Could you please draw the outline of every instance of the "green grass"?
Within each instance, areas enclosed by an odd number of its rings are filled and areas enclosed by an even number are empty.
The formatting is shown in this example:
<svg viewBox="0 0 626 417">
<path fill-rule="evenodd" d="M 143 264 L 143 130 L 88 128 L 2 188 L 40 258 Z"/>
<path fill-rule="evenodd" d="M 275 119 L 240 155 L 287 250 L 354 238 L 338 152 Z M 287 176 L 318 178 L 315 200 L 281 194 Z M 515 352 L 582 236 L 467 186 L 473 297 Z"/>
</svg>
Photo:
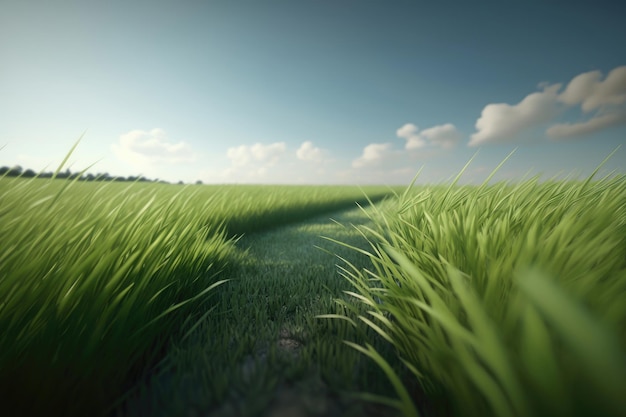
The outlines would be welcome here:
<svg viewBox="0 0 626 417">
<path fill-rule="evenodd" d="M 369 265 L 368 258 L 324 240 L 320 235 L 329 236 L 366 247 L 367 241 L 351 227 L 339 223 L 362 224 L 370 221 L 355 205 L 353 209 L 332 214 L 332 220 L 326 214 L 298 224 L 259 234 L 243 237 L 236 245 L 246 252 L 245 260 L 228 273 L 230 281 L 219 288 L 214 297 L 215 308 L 201 321 L 190 322 L 180 330 L 185 337 L 178 338 L 166 360 L 159 366 L 157 373 L 129 392 L 124 403 L 117 411 L 120 416 L 176 416 L 194 412 L 201 415 L 240 416 L 258 416 L 278 408 L 284 395 L 294 395 L 303 415 L 338 416 L 365 416 L 368 404 L 349 395 L 362 390 L 368 390 L 389 396 L 393 394 L 382 372 L 364 360 L 360 354 L 342 342 L 347 339 L 366 341 L 375 336 L 369 329 L 356 330 L 346 323 L 319 319 L 319 315 L 330 313 L 340 314 L 344 310 L 333 301 L 351 287 L 337 273 L 338 255 L 362 267 Z M 375 343 L 378 348 L 384 350 L 385 344 Z M 389 415 L 390 409 L 385 409 L 384 415 Z"/>
<path fill-rule="evenodd" d="M 396 350 L 395 358 L 404 362 L 408 371 L 387 373 L 396 387 L 397 405 L 406 416 L 419 414 L 412 385 L 416 382 L 433 398 L 443 398 L 455 416 L 623 416 L 626 409 L 626 302 L 626 176 L 618 175 L 596 180 L 539 182 L 537 177 L 523 182 L 473 186 L 411 187 L 397 197 L 395 206 L 382 208 L 372 215 L 375 227 L 359 227 L 369 235 L 370 247 L 366 252 L 374 266 L 368 270 L 347 267 L 345 277 L 353 286 L 353 311 L 345 314 L 358 327 L 369 327 Z M 384 368 L 386 359 L 363 343 L 355 346 Z"/>
<path fill-rule="evenodd" d="M 277 410 L 283 397 L 299 397 L 298 407 L 307 415 L 388 415 L 390 408 L 371 410 L 362 400 L 380 402 L 407 416 L 548 416 L 623 415 L 626 386 L 626 175 L 579 181 L 528 181 L 475 186 L 409 186 L 404 193 L 361 210 L 328 213 L 363 202 L 363 191 L 374 200 L 390 192 L 385 188 L 277 186 L 178 186 L 162 184 L 87 183 L 63 180 L 0 178 L 0 390 L 4 393 L 0 414 L 93 415 L 159 416 L 214 413 L 223 416 L 253 416 Z"/>
<path fill-rule="evenodd" d="M 162 357 L 176 330 L 186 321 L 196 319 L 213 304 L 211 296 L 223 282 L 223 269 L 242 260 L 235 247 L 236 235 L 263 230 L 344 206 L 349 206 L 364 196 L 358 187 L 324 187 L 178 186 L 155 184 L 88 183 L 64 180 L 0 178 L 0 239 L 3 249 L 0 255 L 0 388 L 8 394 L 2 406 L 21 414 L 36 413 L 78 415 L 106 409 L 114 399 Z M 380 196 L 386 191 L 379 187 L 368 190 Z"/>
</svg>

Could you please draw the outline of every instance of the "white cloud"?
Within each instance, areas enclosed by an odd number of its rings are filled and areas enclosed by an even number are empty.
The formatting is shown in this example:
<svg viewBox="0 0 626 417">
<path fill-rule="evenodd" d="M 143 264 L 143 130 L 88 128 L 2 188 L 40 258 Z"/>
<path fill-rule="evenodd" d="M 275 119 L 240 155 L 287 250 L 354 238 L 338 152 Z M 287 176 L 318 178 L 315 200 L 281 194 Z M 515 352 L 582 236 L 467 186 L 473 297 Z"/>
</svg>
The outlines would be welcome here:
<svg viewBox="0 0 626 417">
<path fill-rule="evenodd" d="M 417 149 L 427 146 L 427 141 L 418 134 L 419 128 L 415 125 L 411 123 L 407 123 L 397 130 L 396 133 L 399 138 L 403 138 L 407 141 L 405 146 L 406 150 Z"/>
<path fill-rule="evenodd" d="M 559 101 L 571 106 L 580 104 L 582 109 L 586 113 L 607 106 L 624 104 L 626 101 L 626 66 L 621 66 L 612 70 L 607 76 L 604 81 L 601 81 L 602 75 L 601 71 L 592 71 L 580 74 L 571 80 L 564 91 L 558 96 Z"/>
<path fill-rule="evenodd" d="M 556 139 L 560 139 L 578 137 L 596 132 L 609 127 L 622 124 L 626 124 L 626 112 L 614 112 L 597 116 L 587 121 L 578 123 L 564 123 L 554 125 L 547 129 L 546 134 L 551 138 Z"/>
<path fill-rule="evenodd" d="M 323 153 L 321 149 L 317 147 L 315 147 L 311 141 L 304 141 L 296 152 L 297 158 L 301 160 L 317 162 L 321 162 L 323 157 Z"/>
<path fill-rule="evenodd" d="M 461 139 L 461 135 L 458 131 L 453 124 L 447 123 L 447 124 L 435 126 L 428 129 L 426 129 L 421 132 L 421 136 L 425 137 L 429 141 L 433 144 L 438 145 L 446 149 L 449 149 L 455 146 Z"/>
<path fill-rule="evenodd" d="M 419 132 L 419 128 L 415 125 L 411 123 L 407 123 L 396 131 L 397 136 L 406 140 L 405 148 L 409 150 L 422 148 L 431 145 L 439 146 L 448 149 L 453 147 L 461 140 L 461 135 L 453 124 L 449 123 L 442 125 L 437 125 Z"/>
<path fill-rule="evenodd" d="M 275 164 L 286 151 L 286 144 L 283 142 L 278 142 L 267 145 L 259 143 L 250 146 L 246 145 L 241 145 L 237 147 L 232 147 L 227 150 L 227 157 L 231 160 L 233 167 L 243 167 L 251 164 L 260 163 L 267 166 L 271 166 Z"/>
<path fill-rule="evenodd" d="M 359 168 L 379 165 L 384 159 L 390 155 L 390 151 L 391 145 L 390 143 L 372 143 L 365 147 L 361 156 L 352 162 L 352 168 Z"/>
<path fill-rule="evenodd" d="M 477 132 L 472 135 L 468 146 L 475 146 L 488 143 L 512 140 L 524 130 L 540 125 L 553 119 L 558 114 L 557 101 L 557 92 L 561 87 L 561 83 L 549 86 L 545 86 L 543 91 L 529 94 L 517 104 L 511 105 L 505 103 L 489 104 L 485 107 L 475 125 Z"/>
<path fill-rule="evenodd" d="M 477 132 L 472 135 L 468 146 L 512 140 L 525 130 L 553 121 L 564 104 L 568 107 L 579 106 L 584 113 L 596 112 L 592 118 L 585 121 L 554 124 L 546 130 L 546 135 L 553 139 L 567 138 L 588 135 L 613 126 L 623 124 L 626 117 L 626 110 L 623 106 L 626 101 L 626 66 L 621 66 L 611 70 L 603 81 L 602 71 L 592 71 L 580 74 L 573 78 L 560 94 L 561 84 L 550 85 L 544 81 L 538 85 L 543 91 L 530 94 L 515 106 L 503 103 L 490 104 L 485 107 L 476 123 Z"/>
<path fill-rule="evenodd" d="M 175 164 L 193 161 L 196 159 L 195 155 L 190 146 L 184 142 L 169 142 L 165 130 L 156 128 L 149 131 L 137 130 L 133 130 L 119 136 L 119 143 L 115 143 L 111 147 L 117 158 L 130 164 L 136 169 L 144 169 L 150 166 L 161 164 Z"/>
<path fill-rule="evenodd" d="M 591 119 L 576 123 L 564 123 L 556 124 L 547 129 L 546 133 L 549 138 L 556 139 L 571 138 L 591 134 L 610 127 L 626 123 L 626 110 L 623 105 L 626 101 L 626 66 L 621 66 L 611 70 L 603 81 L 602 72 L 597 70 L 580 74 L 572 79 L 564 90 L 558 97 L 559 102 L 569 106 L 575 106 L 579 105 L 584 113 L 595 111 L 595 115 Z"/>
<path fill-rule="evenodd" d="M 277 164 L 282 160 L 286 153 L 287 147 L 285 142 L 276 142 L 267 145 L 260 143 L 256 143 L 252 145 L 243 145 L 229 148 L 226 155 L 231 163 L 231 167 L 223 171 L 220 175 L 223 180 L 232 181 L 257 182 L 262 179 L 267 179 L 269 172 L 278 170 Z"/>
<path fill-rule="evenodd" d="M 396 131 L 397 136 L 401 138 L 407 138 L 412 136 L 416 134 L 419 129 L 417 126 L 411 123 L 407 123 L 400 128 Z"/>
</svg>

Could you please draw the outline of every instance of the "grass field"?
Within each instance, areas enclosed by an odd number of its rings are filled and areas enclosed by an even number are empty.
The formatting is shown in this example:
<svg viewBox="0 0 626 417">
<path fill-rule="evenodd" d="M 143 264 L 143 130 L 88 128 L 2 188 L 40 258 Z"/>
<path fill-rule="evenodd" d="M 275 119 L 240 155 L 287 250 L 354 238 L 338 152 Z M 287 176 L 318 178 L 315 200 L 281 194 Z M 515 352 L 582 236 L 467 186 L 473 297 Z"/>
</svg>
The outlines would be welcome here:
<svg viewBox="0 0 626 417">
<path fill-rule="evenodd" d="M 396 405 L 406 416 L 418 416 L 414 392 L 401 381 L 418 381 L 421 391 L 435 398 L 445 398 L 453 416 L 626 416 L 626 222 L 626 176 L 618 175 L 596 180 L 539 182 L 537 177 L 523 182 L 475 186 L 447 185 L 410 189 L 396 200 L 396 205 L 382 207 L 371 216 L 375 227 L 359 227 L 369 236 L 370 248 L 365 253 L 374 265 L 368 270 L 347 265 L 345 275 L 355 288 L 354 301 L 362 308 L 342 317 L 357 327 L 369 327 L 396 349 L 397 355 L 412 373 L 409 378 L 387 371 L 397 393 Z M 386 359 L 369 345 L 353 345 L 384 368 Z M 355 304 L 342 302 L 349 310 Z"/>
<path fill-rule="evenodd" d="M 313 215 L 348 206 L 363 198 L 363 192 L 356 187 L 321 187 L 177 186 L 158 184 L 91 183 L 43 179 L 1 178 L 0 183 L 0 239 L 3 243 L 0 258 L 0 330 L 0 385 L 7 398 L 2 405 L 8 410 L 32 407 L 30 411 L 79 415 L 105 408 L 147 369 L 163 356 L 172 336 L 184 321 L 196 319 L 211 307 L 211 294 L 228 278 L 223 269 L 242 260 L 242 253 L 235 248 L 236 236 L 304 219 Z M 389 190 L 380 188 L 366 190 L 380 197 Z M 29 414 L 25 408 L 19 414 Z"/>
<path fill-rule="evenodd" d="M 388 395 L 394 394 L 381 370 L 342 341 L 348 339 L 364 342 L 375 338 L 375 333 L 367 329 L 354 329 L 345 322 L 317 319 L 318 315 L 344 312 L 334 301 L 352 286 L 337 275 L 337 254 L 364 268 L 370 263 L 366 256 L 327 241 L 320 236 L 330 236 L 365 248 L 367 243 L 349 224 L 370 224 L 369 218 L 356 207 L 328 215 L 319 216 L 307 221 L 263 233 L 245 236 L 236 244 L 246 252 L 245 260 L 230 272 L 231 280 L 214 293 L 215 308 L 204 320 L 189 323 L 181 332 L 190 334 L 185 338 L 180 338 L 156 374 L 129 393 L 127 401 L 118 411 L 119 416 L 175 416 L 195 412 L 199 415 L 231 416 L 286 415 L 319 416 L 349 416 L 390 415 L 391 409 L 377 410 L 349 396 L 348 392 L 371 390 Z M 375 344 L 391 355 L 394 351 L 380 341 Z"/>
<path fill-rule="evenodd" d="M 375 203 L 355 210 L 355 201 L 365 202 L 358 187 L 220 186 L 98 183 L 0 178 L 0 330 L 0 387 L 7 395 L 1 407 L 42 414 L 139 416 L 210 415 L 218 416 L 341 415 L 516 416 L 624 415 L 626 384 L 626 175 L 579 181 L 527 181 L 476 186 L 412 186 L 398 191 L 375 186 L 363 190 Z"/>
</svg>

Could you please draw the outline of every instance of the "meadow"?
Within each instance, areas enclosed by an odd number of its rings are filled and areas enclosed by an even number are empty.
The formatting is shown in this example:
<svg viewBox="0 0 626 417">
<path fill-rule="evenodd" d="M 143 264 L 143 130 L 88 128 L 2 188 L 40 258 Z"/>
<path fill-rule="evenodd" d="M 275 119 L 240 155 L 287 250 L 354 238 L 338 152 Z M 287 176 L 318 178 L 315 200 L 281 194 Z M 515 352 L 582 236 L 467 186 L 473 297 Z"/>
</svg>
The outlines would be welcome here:
<svg viewBox="0 0 626 417">
<path fill-rule="evenodd" d="M 173 335 L 183 321 L 196 319 L 210 309 L 211 296 L 226 279 L 225 268 L 241 260 L 244 254 L 234 246 L 241 234 L 256 232 L 350 205 L 365 197 L 358 187 L 218 186 L 180 186 L 161 184 L 84 183 L 75 180 L 0 178 L 0 294 L 0 386 L 4 392 L 2 406 L 6 411 L 15 410 L 22 415 L 35 413 L 77 415 L 104 409 L 148 369 L 161 359 Z M 388 191 L 378 186 L 366 191 L 380 197 Z"/>
<path fill-rule="evenodd" d="M 400 409 L 405 416 L 420 416 L 415 394 L 405 381 L 417 381 L 421 393 L 442 400 L 439 409 L 454 416 L 626 416 L 626 219 L 626 176 L 617 174 L 594 180 L 599 168 L 587 180 L 558 180 L 539 181 L 539 177 L 515 183 L 505 182 L 468 186 L 445 185 L 409 188 L 392 204 L 371 214 L 375 227 L 359 226 L 370 243 L 370 249 L 353 248 L 371 258 L 373 266 L 367 270 L 347 264 L 342 275 L 354 286 L 352 302 L 339 301 L 351 314 L 332 316 L 356 327 L 369 327 L 396 349 L 396 355 L 409 369 L 409 376 L 396 373 L 372 345 L 347 342 L 377 363 L 386 373 L 396 390 L 396 399 L 379 399 Z"/>
<path fill-rule="evenodd" d="M 47 179 L 0 178 L 0 330 L 0 388 L 8 394 L 0 407 L 8 411 L 18 406 L 47 415 L 62 414 L 268 416 L 297 403 L 299 415 L 549 416 L 624 415 L 626 380 L 626 175 L 580 180 L 541 180 L 537 177 L 521 181 L 458 186 L 460 175 L 450 184 L 399 187 L 227 186 L 97 183 Z M 365 403 L 380 403 L 382 408 L 368 408 Z"/>
</svg>

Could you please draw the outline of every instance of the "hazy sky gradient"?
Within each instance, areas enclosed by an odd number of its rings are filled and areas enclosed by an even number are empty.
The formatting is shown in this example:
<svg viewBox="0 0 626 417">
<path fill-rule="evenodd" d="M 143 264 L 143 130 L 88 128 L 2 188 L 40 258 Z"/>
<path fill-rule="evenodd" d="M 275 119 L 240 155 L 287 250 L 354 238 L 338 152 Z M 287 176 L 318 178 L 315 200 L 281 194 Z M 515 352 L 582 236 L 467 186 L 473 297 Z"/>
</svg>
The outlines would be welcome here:
<svg viewBox="0 0 626 417">
<path fill-rule="evenodd" d="M 456 174 L 477 150 L 478 154 L 463 180 L 479 182 L 514 148 L 519 148 L 496 178 L 519 178 L 528 172 L 551 176 L 570 173 L 588 175 L 601 160 L 626 139 L 626 3 L 593 1 L 521 2 L 316 1 L 5 1 L 0 2 L 0 148 L 0 165 L 53 169 L 84 130 L 86 135 L 71 160 L 73 172 L 98 161 L 90 171 L 126 176 L 139 174 L 174 181 L 286 183 L 372 183 L 407 184 L 422 165 L 422 182 L 442 182 Z M 626 150 L 624 145 L 603 170 L 625 170 Z"/>
</svg>

